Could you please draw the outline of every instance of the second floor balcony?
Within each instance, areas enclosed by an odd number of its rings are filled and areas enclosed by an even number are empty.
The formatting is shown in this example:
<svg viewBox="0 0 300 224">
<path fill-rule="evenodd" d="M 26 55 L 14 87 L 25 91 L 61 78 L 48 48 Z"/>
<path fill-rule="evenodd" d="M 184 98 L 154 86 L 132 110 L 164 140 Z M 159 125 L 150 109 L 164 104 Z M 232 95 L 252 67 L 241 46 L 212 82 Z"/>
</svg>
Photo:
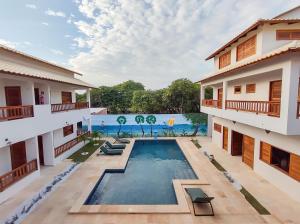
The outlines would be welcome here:
<svg viewBox="0 0 300 224">
<path fill-rule="evenodd" d="M 12 106 L 0 107 L 0 121 L 4 121 L 18 119 L 26 118 L 35 116 L 34 115 L 34 112 L 33 105 L 28 105 L 24 106 Z"/>
<path fill-rule="evenodd" d="M 72 103 L 56 104 L 51 104 L 51 111 L 52 113 L 57 112 L 67 111 L 72 110 L 84 109 L 89 108 L 89 103 L 87 102 L 75 102 L 77 103 Z"/>
</svg>

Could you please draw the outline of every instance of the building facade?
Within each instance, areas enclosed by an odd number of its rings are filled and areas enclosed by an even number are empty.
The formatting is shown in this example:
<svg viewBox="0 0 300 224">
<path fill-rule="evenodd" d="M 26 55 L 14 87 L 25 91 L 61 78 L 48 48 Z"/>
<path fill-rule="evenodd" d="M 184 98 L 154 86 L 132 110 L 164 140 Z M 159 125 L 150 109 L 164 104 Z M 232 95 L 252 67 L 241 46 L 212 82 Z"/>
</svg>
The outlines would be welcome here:
<svg viewBox="0 0 300 224">
<path fill-rule="evenodd" d="M 214 59 L 215 72 L 207 75 L 201 80 L 201 112 L 209 114 L 212 119 L 211 125 L 212 133 L 212 141 L 232 156 L 238 156 L 244 164 L 295 199 L 300 201 L 300 98 L 300 6 L 271 19 L 260 19 L 241 33 L 212 54 L 207 59 Z M 205 99 L 205 91 L 213 91 L 213 99 Z"/>
<path fill-rule="evenodd" d="M 28 184 L 40 175 L 40 169 L 45 166 L 53 166 L 61 161 L 83 146 L 83 136 L 89 133 L 91 120 L 90 116 L 89 93 L 92 86 L 76 78 L 77 73 L 73 71 L 9 48 L 4 46 L 0 45 L 0 203 L 6 200 Z M 83 90 L 87 92 L 87 97 L 86 102 L 76 102 L 75 90 Z M 83 128 L 83 124 L 88 124 L 88 129 Z"/>
</svg>

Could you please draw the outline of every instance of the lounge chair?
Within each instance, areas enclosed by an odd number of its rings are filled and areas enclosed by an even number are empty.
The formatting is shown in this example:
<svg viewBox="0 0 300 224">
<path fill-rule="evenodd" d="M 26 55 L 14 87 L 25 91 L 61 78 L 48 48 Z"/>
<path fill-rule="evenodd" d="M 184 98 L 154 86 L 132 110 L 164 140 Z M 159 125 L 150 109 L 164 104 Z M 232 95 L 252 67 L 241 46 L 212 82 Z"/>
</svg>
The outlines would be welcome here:
<svg viewBox="0 0 300 224">
<path fill-rule="evenodd" d="M 114 138 L 115 142 L 121 143 L 124 144 L 129 144 L 130 142 L 131 141 L 123 138 L 120 138 L 117 136 L 112 137 Z"/>
<path fill-rule="evenodd" d="M 123 151 L 122 149 L 110 149 L 106 147 L 105 147 L 103 144 L 100 148 L 103 153 L 107 155 L 120 155 L 124 152 Z"/>
<path fill-rule="evenodd" d="M 193 207 L 194 212 L 195 216 L 214 216 L 214 211 L 211 202 L 214 198 L 215 197 L 208 197 L 208 195 L 200 188 L 185 188 L 186 191 L 190 197 L 192 201 Z M 194 203 L 209 204 L 210 204 L 211 209 L 211 213 L 207 214 L 196 214 L 195 210 Z"/>
<path fill-rule="evenodd" d="M 124 144 L 112 144 L 108 141 L 106 141 L 105 144 L 111 149 L 125 149 L 126 147 L 126 145 Z"/>
</svg>

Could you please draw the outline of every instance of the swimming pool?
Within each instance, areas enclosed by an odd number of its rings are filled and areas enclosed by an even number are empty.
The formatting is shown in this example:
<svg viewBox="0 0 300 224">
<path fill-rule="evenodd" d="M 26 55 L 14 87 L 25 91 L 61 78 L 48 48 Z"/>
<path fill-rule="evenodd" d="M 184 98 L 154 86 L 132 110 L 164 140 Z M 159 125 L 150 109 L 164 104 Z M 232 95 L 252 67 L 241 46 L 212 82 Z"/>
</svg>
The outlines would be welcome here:
<svg viewBox="0 0 300 224">
<path fill-rule="evenodd" d="M 87 205 L 109 204 L 128 205 L 149 204 L 153 205 L 158 204 L 177 204 L 177 201 L 172 181 L 174 179 L 197 179 L 197 177 L 175 140 L 136 140 L 132 150 L 125 170 L 114 170 L 106 171 L 98 182 L 85 203 Z"/>
</svg>

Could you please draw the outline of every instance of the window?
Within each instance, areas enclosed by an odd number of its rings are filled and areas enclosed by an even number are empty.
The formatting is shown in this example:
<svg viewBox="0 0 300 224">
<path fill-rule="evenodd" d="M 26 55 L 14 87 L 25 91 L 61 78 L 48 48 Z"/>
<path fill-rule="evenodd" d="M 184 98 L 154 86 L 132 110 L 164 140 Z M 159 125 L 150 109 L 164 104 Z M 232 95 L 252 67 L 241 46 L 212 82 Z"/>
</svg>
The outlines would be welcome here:
<svg viewBox="0 0 300 224">
<path fill-rule="evenodd" d="M 239 61 L 250 56 L 255 54 L 256 52 L 256 35 L 254 36 L 237 46 L 237 61 Z"/>
<path fill-rule="evenodd" d="M 276 40 L 300 40 L 300 29 L 296 30 L 277 30 L 276 33 Z"/>
<path fill-rule="evenodd" d="M 298 155 L 282 150 L 267 143 L 263 142 L 261 142 L 260 147 L 260 160 L 284 172 L 284 173 L 297 180 L 300 181 L 300 155 Z"/>
<path fill-rule="evenodd" d="M 231 61 L 231 51 L 228 52 L 224 54 L 219 57 L 219 69 L 220 69 L 229 65 L 230 65 Z"/>
<path fill-rule="evenodd" d="M 241 86 L 234 86 L 234 94 L 240 94 L 241 92 Z"/>
<path fill-rule="evenodd" d="M 62 103 L 65 104 L 72 103 L 72 92 L 62 92 Z"/>
<path fill-rule="evenodd" d="M 220 124 L 214 123 L 214 130 L 221 133 L 222 127 Z"/>
<path fill-rule="evenodd" d="M 246 93 L 255 93 L 256 89 L 256 84 L 247 84 L 246 87 Z"/>
<path fill-rule="evenodd" d="M 63 131 L 64 137 L 69 135 L 73 133 L 73 125 L 70 125 L 65 127 L 64 126 Z"/>
</svg>

